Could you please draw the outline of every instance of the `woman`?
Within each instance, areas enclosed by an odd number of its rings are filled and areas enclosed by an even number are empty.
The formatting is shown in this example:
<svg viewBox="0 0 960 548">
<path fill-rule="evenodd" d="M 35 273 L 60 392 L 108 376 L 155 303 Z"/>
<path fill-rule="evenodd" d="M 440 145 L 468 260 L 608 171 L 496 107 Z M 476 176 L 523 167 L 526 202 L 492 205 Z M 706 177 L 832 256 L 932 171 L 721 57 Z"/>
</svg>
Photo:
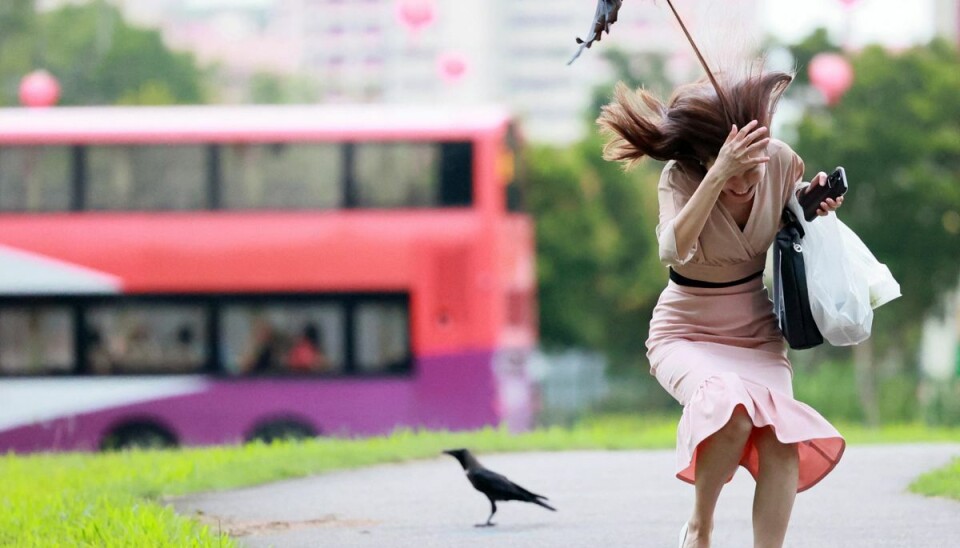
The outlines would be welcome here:
<svg viewBox="0 0 960 548">
<path fill-rule="evenodd" d="M 846 447 L 843 438 L 820 414 L 792 397 L 792 371 L 762 278 L 766 253 L 777 233 L 783 208 L 792 193 L 807 191 L 801 180 L 805 164 L 785 143 L 768 138 L 768 126 L 774 107 L 793 77 L 783 73 L 765 73 L 736 81 L 711 79 L 678 88 L 666 106 L 646 91 L 632 92 L 618 85 L 614 101 L 605 107 L 598 121 L 608 138 L 604 158 L 632 164 L 646 156 L 666 162 L 659 184 L 660 221 L 657 230 L 661 261 L 670 267 L 670 279 L 653 313 L 647 345 L 652 374 L 685 409 L 678 427 L 677 478 L 696 485 L 694 511 L 681 531 L 681 547 L 709 547 L 715 507 L 722 487 L 742 465 L 757 479 L 752 516 L 755 547 L 782 547 L 796 492 L 810 488 L 832 470 Z M 840 206 L 842 198 L 821 203 L 821 216 Z M 826 175 L 819 172 L 810 185 L 823 184 Z"/>
<path fill-rule="evenodd" d="M 319 328 L 312 323 L 308 323 L 304 328 L 301 336 L 294 344 L 287 356 L 287 365 L 290 370 L 300 372 L 322 371 L 327 369 L 327 362 L 322 345 Z"/>
</svg>

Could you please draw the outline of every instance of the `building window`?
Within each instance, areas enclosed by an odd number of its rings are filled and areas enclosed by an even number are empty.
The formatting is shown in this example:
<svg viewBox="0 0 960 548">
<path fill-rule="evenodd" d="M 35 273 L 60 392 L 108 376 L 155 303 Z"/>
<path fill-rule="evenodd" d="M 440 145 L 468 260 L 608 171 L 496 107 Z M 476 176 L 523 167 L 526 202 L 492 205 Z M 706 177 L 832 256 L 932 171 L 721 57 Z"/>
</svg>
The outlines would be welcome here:
<svg viewBox="0 0 960 548">
<path fill-rule="evenodd" d="M 224 208 L 233 209 L 268 208 L 277 209 L 325 209 L 342 207 L 343 154 L 340 145 L 313 143 L 307 144 L 273 143 L 269 144 L 237 144 L 224 146 L 221 152 Z"/>
<path fill-rule="evenodd" d="M 89 209 L 100 210 L 193 210 L 206 208 L 207 185 L 206 150 L 202 145 L 145 145 L 141 146 L 97 146 L 87 148 L 88 174 L 86 204 Z"/>
<path fill-rule="evenodd" d="M 74 353 L 74 323 L 71 309 L 56 306 L 29 308 L 12 307 L 0 309 L 0 375 L 29 375 L 64 374 L 72 372 L 75 366 Z"/>
<path fill-rule="evenodd" d="M 65 146 L 5 146 L 0 149 L 0 211 L 61 211 L 70 209 L 72 199 L 72 184 L 71 149 Z"/>
</svg>

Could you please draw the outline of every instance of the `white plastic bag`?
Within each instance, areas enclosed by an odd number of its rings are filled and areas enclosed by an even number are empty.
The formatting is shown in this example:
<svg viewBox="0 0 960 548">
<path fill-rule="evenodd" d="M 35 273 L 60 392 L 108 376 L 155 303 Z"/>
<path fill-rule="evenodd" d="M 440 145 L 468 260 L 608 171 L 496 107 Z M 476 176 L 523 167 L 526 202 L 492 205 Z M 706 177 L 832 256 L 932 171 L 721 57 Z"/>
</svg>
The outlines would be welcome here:
<svg viewBox="0 0 960 548">
<path fill-rule="evenodd" d="M 802 245 L 811 312 L 824 339 L 834 346 L 847 346 L 857 344 L 867 339 L 871 333 L 874 309 L 900 296 L 900 287 L 886 266 L 878 261 L 855 233 L 840 221 L 834 212 L 808 222 L 804 220 L 802 210 L 796 198 L 792 197 L 788 205 L 803 227 L 805 234 L 801 241 Z"/>
</svg>

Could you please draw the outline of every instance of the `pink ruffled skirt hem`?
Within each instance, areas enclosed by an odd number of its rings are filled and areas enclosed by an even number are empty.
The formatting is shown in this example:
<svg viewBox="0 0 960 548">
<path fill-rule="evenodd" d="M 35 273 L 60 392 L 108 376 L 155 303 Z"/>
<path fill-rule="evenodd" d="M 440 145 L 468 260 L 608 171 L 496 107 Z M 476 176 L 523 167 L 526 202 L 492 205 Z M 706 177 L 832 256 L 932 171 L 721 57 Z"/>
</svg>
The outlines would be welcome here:
<svg viewBox="0 0 960 548">
<path fill-rule="evenodd" d="M 690 483 L 695 482 L 697 447 L 728 423 L 737 407 L 744 409 L 757 429 L 769 426 L 781 443 L 797 444 L 800 469 L 797 492 L 809 489 L 832 471 L 844 453 L 845 441 L 836 429 L 813 408 L 793 398 L 792 373 L 782 337 L 777 329 L 770 302 L 761 279 L 736 286 L 716 289 L 681 287 L 671 282 L 662 294 L 654 313 L 647 345 L 652 372 L 660 383 L 685 408 L 677 431 L 677 478 Z M 759 470 L 760 455 L 751 438 L 744 449 L 740 463 L 756 478 Z"/>
<path fill-rule="evenodd" d="M 706 378 L 685 408 L 677 431 L 677 478 L 692 484 L 695 480 L 696 468 L 696 452 L 700 443 L 727 424 L 737 406 L 741 406 L 750 417 L 755 428 L 770 427 L 781 443 L 797 444 L 799 459 L 798 493 L 808 489 L 825 477 L 838 463 L 845 449 L 845 441 L 836 429 L 813 409 L 789 396 L 743 379 L 731 372 Z M 759 470 L 760 456 L 751 438 L 745 448 L 739 464 L 756 477 Z"/>
</svg>

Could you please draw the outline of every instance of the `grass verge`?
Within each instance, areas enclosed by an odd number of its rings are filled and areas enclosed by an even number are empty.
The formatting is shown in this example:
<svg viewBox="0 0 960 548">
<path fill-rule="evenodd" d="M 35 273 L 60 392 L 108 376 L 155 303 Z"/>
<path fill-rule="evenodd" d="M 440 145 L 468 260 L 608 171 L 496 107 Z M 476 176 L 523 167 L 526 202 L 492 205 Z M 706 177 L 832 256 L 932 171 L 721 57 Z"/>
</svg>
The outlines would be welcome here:
<svg viewBox="0 0 960 548">
<path fill-rule="evenodd" d="M 605 416 L 586 420 L 571 428 L 547 428 L 516 435 L 499 428 L 460 433 L 399 431 L 389 436 L 356 440 L 320 439 L 302 443 L 257 444 L 172 451 L 138 451 L 108 454 L 60 454 L 0 457 L 0 546 L 235 546 L 231 539 L 176 513 L 162 502 L 163 497 L 249 485 L 333 470 L 437 456 L 444 448 L 468 447 L 479 453 L 538 450 L 618 449 L 670 448 L 674 446 L 676 417 Z M 892 426 L 876 430 L 840 425 L 840 430 L 851 443 L 960 441 L 960 429 L 932 428 L 918 425 Z"/>
<path fill-rule="evenodd" d="M 910 489 L 912 492 L 928 496 L 940 496 L 960 500 L 960 458 L 956 458 L 951 463 L 944 467 L 924 474 L 910 485 Z"/>
</svg>

